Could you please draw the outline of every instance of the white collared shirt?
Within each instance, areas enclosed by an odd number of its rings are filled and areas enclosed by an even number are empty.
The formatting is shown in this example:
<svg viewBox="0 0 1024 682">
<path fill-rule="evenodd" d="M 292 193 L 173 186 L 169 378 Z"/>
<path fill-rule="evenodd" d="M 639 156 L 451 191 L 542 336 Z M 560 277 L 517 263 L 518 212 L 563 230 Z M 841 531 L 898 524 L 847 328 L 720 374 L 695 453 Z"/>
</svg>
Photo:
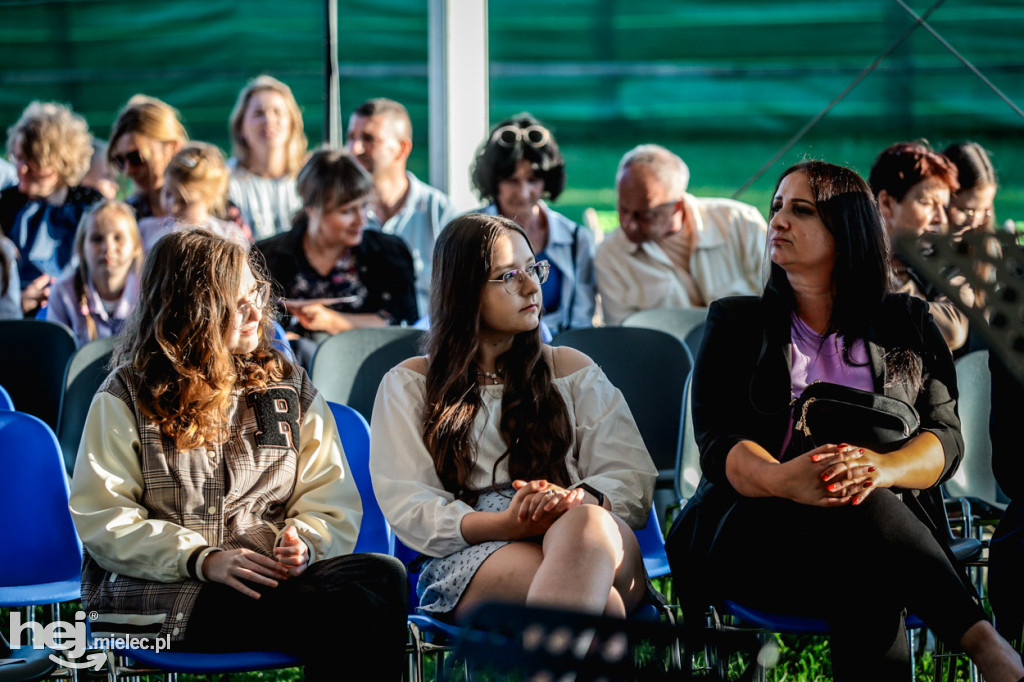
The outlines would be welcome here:
<svg viewBox="0 0 1024 682">
<path fill-rule="evenodd" d="M 699 198 L 686 194 L 683 199 L 696 236 L 696 244 L 690 259 L 690 273 L 706 305 L 719 298 L 731 295 L 760 295 L 764 282 L 762 274 L 767 225 L 759 210 L 747 204 L 726 198 Z M 597 250 L 595 261 L 598 290 L 601 296 L 604 320 L 607 325 L 618 325 L 631 314 L 641 310 L 664 307 L 693 308 L 682 275 L 661 248 L 652 241 L 634 245 L 619 227 L 604 240 Z"/>
</svg>

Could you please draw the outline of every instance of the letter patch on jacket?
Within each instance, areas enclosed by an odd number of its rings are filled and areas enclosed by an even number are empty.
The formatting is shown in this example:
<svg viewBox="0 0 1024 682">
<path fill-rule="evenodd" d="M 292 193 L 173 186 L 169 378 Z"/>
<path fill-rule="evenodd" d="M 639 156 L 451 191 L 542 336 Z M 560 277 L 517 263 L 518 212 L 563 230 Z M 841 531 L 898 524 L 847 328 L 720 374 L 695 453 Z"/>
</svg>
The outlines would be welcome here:
<svg viewBox="0 0 1024 682">
<path fill-rule="evenodd" d="M 295 389 L 288 387 L 272 387 L 263 392 L 251 392 L 246 395 L 246 401 L 254 410 L 258 425 L 258 429 L 255 437 L 257 445 L 261 447 L 270 447 L 289 448 L 297 452 L 297 442 L 299 431 L 299 396 Z"/>
</svg>

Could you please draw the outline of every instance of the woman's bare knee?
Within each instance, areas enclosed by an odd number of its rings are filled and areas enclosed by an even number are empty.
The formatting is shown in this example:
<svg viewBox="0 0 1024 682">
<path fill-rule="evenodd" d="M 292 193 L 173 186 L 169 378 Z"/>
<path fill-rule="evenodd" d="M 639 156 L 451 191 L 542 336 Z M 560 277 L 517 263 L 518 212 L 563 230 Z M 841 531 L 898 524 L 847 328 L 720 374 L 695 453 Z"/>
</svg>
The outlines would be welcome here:
<svg viewBox="0 0 1024 682">
<path fill-rule="evenodd" d="M 485 601 L 501 601 L 520 604 L 524 603 L 535 575 L 543 559 L 543 554 L 539 545 L 531 542 L 512 542 L 498 549 L 484 561 L 474 575 L 455 608 L 456 617 Z"/>
</svg>

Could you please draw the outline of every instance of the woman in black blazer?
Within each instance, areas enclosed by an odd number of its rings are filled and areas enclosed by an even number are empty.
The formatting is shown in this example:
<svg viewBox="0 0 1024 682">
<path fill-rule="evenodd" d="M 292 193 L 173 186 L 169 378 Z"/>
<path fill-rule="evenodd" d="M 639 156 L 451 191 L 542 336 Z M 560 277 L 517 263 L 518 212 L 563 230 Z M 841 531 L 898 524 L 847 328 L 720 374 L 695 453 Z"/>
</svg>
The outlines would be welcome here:
<svg viewBox="0 0 1024 682">
<path fill-rule="evenodd" d="M 911 662 L 902 619 L 907 608 L 922 618 L 943 639 L 966 650 L 988 680 L 1019 680 L 1024 672 L 1019 658 L 986 620 L 976 595 L 953 563 L 943 540 L 944 524 L 937 486 L 957 469 L 963 447 L 956 407 L 956 380 L 952 359 L 923 302 L 889 293 L 889 256 L 877 206 L 865 181 L 851 170 L 816 160 L 796 165 L 782 174 L 774 194 L 768 238 L 769 280 L 762 297 L 726 298 L 712 304 L 693 379 L 693 416 L 704 479 L 672 530 L 668 548 L 675 578 L 699 583 L 689 598 L 731 599 L 755 608 L 826 618 L 831 630 L 831 654 L 835 679 L 908 680 Z M 817 379 L 896 397 L 916 407 L 922 428 L 896 450 L 883 454 L 853 440 L 812 447 L 794 427 L 791 402 Z"/>
</svg>

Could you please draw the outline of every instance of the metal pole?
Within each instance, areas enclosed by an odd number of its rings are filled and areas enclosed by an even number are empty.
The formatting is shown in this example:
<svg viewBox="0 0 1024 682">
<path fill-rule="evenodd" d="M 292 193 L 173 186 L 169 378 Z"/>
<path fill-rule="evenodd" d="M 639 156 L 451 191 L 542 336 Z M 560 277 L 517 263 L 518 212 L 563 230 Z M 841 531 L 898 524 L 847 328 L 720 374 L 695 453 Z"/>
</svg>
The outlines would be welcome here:
<svg viewBox="0 0 1024 682">
<path fill-rule="evenodd" d="M 337 12 L 337 0 L 325 0 L 325 34 L 324 43 L 325 49 L 324 120 L 323 141 L 333 147 L 339 146 L 341 137 L 340 110 L 340 87 L 338 69 Z"/>
</svg>

